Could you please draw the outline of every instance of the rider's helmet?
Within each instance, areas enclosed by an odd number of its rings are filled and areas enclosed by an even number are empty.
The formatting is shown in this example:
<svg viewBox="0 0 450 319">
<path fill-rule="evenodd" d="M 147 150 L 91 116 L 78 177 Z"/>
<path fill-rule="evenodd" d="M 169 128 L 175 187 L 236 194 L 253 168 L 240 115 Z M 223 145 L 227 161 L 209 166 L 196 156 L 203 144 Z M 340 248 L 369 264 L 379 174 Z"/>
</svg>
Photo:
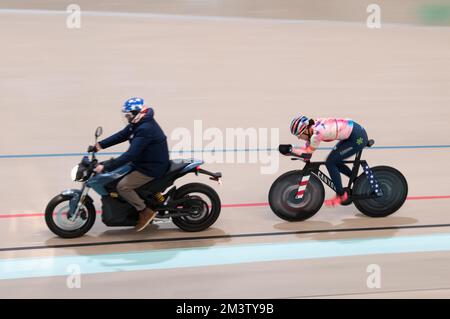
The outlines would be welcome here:
<svg viewBox="0 0 450 319">
<path fill-rule="evenodd" d="M 305 116 L 299 116 L 292 119 L 290 126 L 290 130 L 293 135 L 298 136 L 303 133 L 308 126 L 309 124 L 309 118 L 308 118 Z"/>
<path fill-rule="evenodd" d="M 122 112 L 123 112 L 128 122 L 131 122 L 137 114 L 139 114 L 144 108 L 145 102 L 143 98 L 135 97 L 134 97 L 125 101 L 122 108 Z"/>
</svg>

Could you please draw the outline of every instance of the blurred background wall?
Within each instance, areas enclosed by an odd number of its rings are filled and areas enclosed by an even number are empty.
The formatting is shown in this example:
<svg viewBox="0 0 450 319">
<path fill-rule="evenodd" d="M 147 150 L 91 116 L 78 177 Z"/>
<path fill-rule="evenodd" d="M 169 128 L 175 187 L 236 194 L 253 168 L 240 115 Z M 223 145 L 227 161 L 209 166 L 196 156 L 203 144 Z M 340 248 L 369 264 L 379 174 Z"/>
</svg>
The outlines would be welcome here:
<svg viewBox="0 0 450 319">
<path fill-rule="evenodd" d="M 81 6 L 85 10 L 132 12 L 146 12 L 170 14 L 202 15 L 211 16 L 232 16 L 266 18 L 289 19 L 322 20 L 341 21 L 364 22 L 367 17 L 366 9 L 369 4 L 378 4 L 382 11 L 382 21 L 390 23 L 400 23 L 430 25 L 450 25 L 450 0 L 321 0 L 317 1 L 307 0 L 131 0 L 127 1 L 107 0 L 0 0 L 0 8 L 17 9 L 38 9 L 65 10 L 68 4 L 75 3 Z"/>
</svg>

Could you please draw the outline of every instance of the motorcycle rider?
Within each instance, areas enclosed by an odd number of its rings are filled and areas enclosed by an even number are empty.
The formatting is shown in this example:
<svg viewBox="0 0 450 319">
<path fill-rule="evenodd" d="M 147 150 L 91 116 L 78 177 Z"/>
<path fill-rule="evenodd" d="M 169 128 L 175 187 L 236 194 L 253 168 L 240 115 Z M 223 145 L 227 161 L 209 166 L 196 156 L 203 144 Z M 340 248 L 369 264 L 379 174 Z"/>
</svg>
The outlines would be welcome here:
<svg viewBox="0 0 450 319">
<path fill-rule="evenodd" d="M 139 213 L 139 219 L 135 229 L 139 232 L 149 225 L 151 221 L 155 218 L 156 212 L 147 207 L 144 200 L 137 194 L 136 189 L 156 178 L 163 176 L 170 167 L 168 147 L 166 137 L 163 131 L 154 118 L 154 110 L 146 105 L 144 99 L 136 97 L 125 100 L 122 111 L 128 123 L 125 128 L 109 137 L 97 143 L 94 147 L 95 152 L 126 141 L 130 142 L 129 149 L 119 157 L 99 165 L 95 169 L 95 173 L 101 173 L 105 170 L 110 171 L 114 170 L 126 164 L 131 163 L 135 169 L 118 183 L 117 190 L 121 197 L 133 206 Z"/>
<path fill-rule="evenodd" d="M 342 162 L 343 160 L 354 155 L 365 147 L 368 142 L 368 137 L 366 131 L 362 126 L 350 119 L 332 118 L 326 118 L 310 119 L 305 116 L 298 116 L 293 119 L 290 126 L 291 133 L 300 139 L 306 141 L 305 146 L 291 149 L 291 153 L 298 155 L 305 153 L 313 153 L 322 141 L 329 142 L 340 140 L 330 153 L 327 158 L 325 163 L 331 178 L 336 188 L 336 196 L 324 202 L 327 207 L 333 207 L 340 204 L 348 199 L 348 194 L 343 188 L 340 173 L 350 177 L 352 172 L 350 168 Z"/>
</svg>

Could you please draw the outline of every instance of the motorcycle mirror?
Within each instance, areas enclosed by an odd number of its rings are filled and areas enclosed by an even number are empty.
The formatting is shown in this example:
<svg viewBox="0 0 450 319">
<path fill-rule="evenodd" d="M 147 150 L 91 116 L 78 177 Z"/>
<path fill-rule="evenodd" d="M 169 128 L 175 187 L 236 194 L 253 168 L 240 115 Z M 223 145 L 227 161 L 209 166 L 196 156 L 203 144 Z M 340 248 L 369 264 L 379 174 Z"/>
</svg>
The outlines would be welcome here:
<svg viewBox="0 0 450 319">
<path fill-rule="evenodd" d="M 95 137 L 97 138 L 101 136 L 103 132 L 103 130 L 101 126 L 97 128 L 95 133 Z"/>
</svg>

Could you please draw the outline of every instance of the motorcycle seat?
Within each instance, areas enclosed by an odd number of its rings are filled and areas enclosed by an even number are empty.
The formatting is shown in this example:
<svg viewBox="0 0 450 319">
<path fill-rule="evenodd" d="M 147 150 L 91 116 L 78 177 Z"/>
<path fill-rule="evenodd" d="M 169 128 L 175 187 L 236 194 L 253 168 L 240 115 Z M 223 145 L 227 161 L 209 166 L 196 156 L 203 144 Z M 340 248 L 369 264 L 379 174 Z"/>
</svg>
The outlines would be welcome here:
<svg viewBox="0 0 450 319">
<path fill-rule="evenodd" d="M 137 190 L 138 194 L 143 198 L 147 198 L 148 188 L 152 185 L 157 185 L 162 181 L 173 178 L 173 177 L 183 173 L 182 171 L 185 169 L 189 170 L 202 164 L 203 162 L 198 160 L 190 159 L 177 159 L 175 160 L 171 160 L 169 169 L 163 176 L 153 180 L 142 186 Z"/>
<path fill-rule="evenodd" d="M 182 170 L 188 166 L 191 165 L 200 165 L 202 162 L 196 160 L 186 159 L 178 159 L 176 160 L 171 160 L 170 163 L 170 167 L 166 174 L 166 175 L 169 174 L 181 171 Z"/>
</svg>

